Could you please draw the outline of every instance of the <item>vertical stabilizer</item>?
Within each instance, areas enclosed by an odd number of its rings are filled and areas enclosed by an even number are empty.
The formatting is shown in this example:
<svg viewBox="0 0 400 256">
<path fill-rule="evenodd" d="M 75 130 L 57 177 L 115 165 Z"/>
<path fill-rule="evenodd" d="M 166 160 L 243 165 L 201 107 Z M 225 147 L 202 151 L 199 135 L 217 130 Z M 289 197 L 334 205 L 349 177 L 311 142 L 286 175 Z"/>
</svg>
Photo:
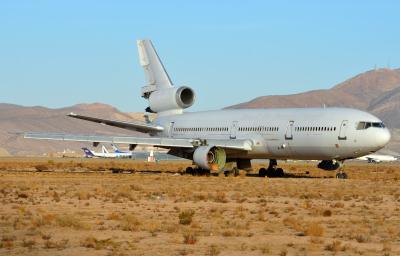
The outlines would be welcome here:
<svg viewBox="0 0 400 256">
<path fill-rule="evenodd" d="M 82 148 L 82 149 L 84 152 L 86 157 L 90 158 L 95 156 L 92 151 L 86 148 Z"/>
<path fill-rule="evenodd" d="M 151 40 L 137 40 L 137 44 L 139 56 L 140 65 L 143 67 L 146 79 L 148 85 L 143 88 L 142 94 L 144 94 L 150 90 L 150 92 L 159 89 L 165 88 L 169 88 L 173 86 L 172 82 L 161 61 L 157 53 L 152 44 Z"/>
<path fill-rule="evenodd" d="M 109 153 L 105 146 L 103 144 L 102 146 L 102 153 L 107 154 Z"/>
<path fill-rule="evenodd" d="M 189 87 L 185 86 L 175 87 L 172 82 L 165 69 L 150 40 L 138 40 L 137 43 L 140 65 L 143 67 L 146 79 L 147 85 L 142 87 L 141 94 L 142 97 L 148 100 L 149 105 L 144 111 L 151 113 L 156 113 L 159 115 L 171 115 L 182 114 L 183 110 L 193 105 L 195 98 L 195 92 Z"/>
</svg>

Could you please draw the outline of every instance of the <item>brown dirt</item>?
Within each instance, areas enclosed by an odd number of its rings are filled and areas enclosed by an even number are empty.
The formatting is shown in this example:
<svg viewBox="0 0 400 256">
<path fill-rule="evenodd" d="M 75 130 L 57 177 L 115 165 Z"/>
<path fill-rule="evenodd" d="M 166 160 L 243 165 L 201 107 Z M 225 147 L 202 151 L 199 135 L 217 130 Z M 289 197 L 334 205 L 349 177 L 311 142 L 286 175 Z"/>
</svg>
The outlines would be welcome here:
<svg viewBox="0 0 400 256">
<path fill-rule="evenodd" d="M 391 164 L 385 165 L 350 163 L 345 167 L 350 179 L 346 180 L 333 180 L 334 173 L 319 171 L 314 167 L 315 163 L 281 163 L 288 173 L 286 178 L 231 177 L 198 177 L 172 174 L 181 171 L 191 162 L 162 162 L 153 164 L 126 160 L 119 161 L 89 160 L 4 158 L 0 162 L 0 255 L 230 255 L 400 255 L 400 165 Z M 109 168 L 118 168 L 126 170 L 160 170 L 158 174 L 137 173 L 129 174 L 112 174 Z"/>
</svg>

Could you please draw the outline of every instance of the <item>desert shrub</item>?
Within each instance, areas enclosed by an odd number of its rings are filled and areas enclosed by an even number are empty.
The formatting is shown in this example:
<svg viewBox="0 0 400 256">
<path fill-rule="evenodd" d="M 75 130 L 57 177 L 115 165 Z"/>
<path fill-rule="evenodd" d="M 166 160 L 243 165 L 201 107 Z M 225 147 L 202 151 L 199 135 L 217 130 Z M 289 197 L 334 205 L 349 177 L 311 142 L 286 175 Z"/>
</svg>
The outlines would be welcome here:
<svg viewBox="0 0 400 256">
<path fill-rule="evenodd" d="M 16 237 L 15 236 L 3 235 L 1 240 L 0 243 L 0 248 L 5 248 L 10 249 L 14 247 L 14 242 L 16 239 Z"/>
<path fill-rule="evenodd" d="M 40 165 L 35 165 L 34 168 L 39 172 L 45 171 L 49 169 L 49 168 L 48 166 L 43 164 L 38 164 Z"/>
<path fill-rule="evenodd" d="M 82 240 L 80 244 L 82 247 L 91 248 L 98 250 L 100 250 L 109 247 L 115 248 L 116 247 L 116 243 L 111 240 L 111 238 L 107 239 L 98 239 L 93 236 L 87 236 L 83 241 Z"/>
<path fill-rule="evenodd" d="M 34 248 L 33 247 L 36 243 L 36 241 L 35 240 L 25 239 L 25 237 L 22 241 L 21 245 L 24 247 L 26 247 L 30 249 Z"/>
<path fill-rule="evenodd" d="M 215 194 L 214 201 L 216 202 L 223 203 L 227 203 L 226 194 L 224 192 L 220 191 L 219 191 Z"/>
<path fill-rule="evenodd" d="M 323 227 L 319 224 L 317 223 L 310 223 L 306 228 L 304 232 L 306 236 L 318 236 L 318 237 L 323 235 L 324 231 Z"/>
<path fill-rule="evenodd" d="M 45 249 L 57 249 L 61 250 L 66 248 L 69 241 L 68 239 L 64 239 L 62 240 L 57 241 L 47 240 L 45 241 L 44 246 Z"/>
<path fill-rule="evenodd" d="M 195 232 L 191 231 L 192 230 L 188 230 L 184 232 L 183 235 L 184 240 L 183 241 L 184 244 L 195 244 L 197 242 L 197 238 Z"/>
<path fill-rule="evenodd" d="M 283 223 L 285 226 L 289 226 L 290 227 L 296 231 L 298 232 L 303 231 L 303 226 L 302 228 L 300 221 L 301 223 L 301 221 L 295 218 L 291 217 L 288 217 L 283 219 Z"/>
<path fill-rule="evenodd" d="M 137 218 L 133 215 L 129 214 L 129 215 L 124 216 L 121 220 L 120 226 L 123 231 L 134 231 L 138 230 L 140 223 Z"/>
<path fill-rule="evenodd" d="M 84 226 L 80 219 L 73 215 L 60 215 L 56 217 L 56 222 L 59 226 L 64 227 L 68 227 L 76 229 L 82 229 Z"/>
<path fill-rule="evenodd" d="M 212 245 L 208 248 L 207 255 L 212 256 L 216 256 L 220 254 L 221 250 L 215 245 Z"/>
<path fill-rule="evenodd" d="M 322 214 L 324 217 L 328 217 L 332 216 L 332 211 L 328 209 L 326 211 L 325 209 L 322 213 Z"/>
<path fill-rule="evenodd" d="M 190 225 L 192 223 L 192 219 L 195 213 L 195 211 L 191 209 L 187 209 L 189 210 L 184 210 L 179 213 L 179 224 L 186 225 Z"/>
<path fill-rule="evenodd" d="M 364 243 L 369 241 L 370 239 L 370 238 L 367 234 L 363 234 L 359 233 L 361 234 L 356 234 L 353 238 L 359 243 Z"/>
<path fill-rule="evenodd" d="M 107 216 L 107 220 L 119 220 L 121 219 L 121 215 L 117 212 L 113 212 L 111 213 Z"/>
<path fill-rule="evenodd" d="M 333 242 L 326 245 L 325 246 L 325 250 L 329 251 L 336 252 L 342 249 L 341 246 L 341 242 L 336 240 L 333 241 Z"/>
<path fill-rule="evenodd" d="M 25 199 L 29 197 L 27 193 L 23 192 L 18 192 L 17 196 L 19 197 L 17 198 L 21 198 Z"/>
</svg>

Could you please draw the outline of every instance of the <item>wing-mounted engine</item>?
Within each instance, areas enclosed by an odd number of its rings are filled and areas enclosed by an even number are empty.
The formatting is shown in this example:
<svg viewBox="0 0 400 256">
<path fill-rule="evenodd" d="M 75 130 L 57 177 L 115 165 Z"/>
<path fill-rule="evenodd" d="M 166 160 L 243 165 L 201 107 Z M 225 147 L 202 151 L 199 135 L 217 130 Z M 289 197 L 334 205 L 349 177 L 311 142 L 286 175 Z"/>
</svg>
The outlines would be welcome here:
<svg viewBox="0 0 400 256">
<path fill-rule="evenodd" d="M 138 48 L 140 64 L 143 68 L 148 85 L 143 87 L 142 88 L 142 97 L 149 100 L 149 106 L 146 110 L 146 112 L 168 114 L 178 114 L 182 113 L 182 110 L 191 106 L 192 106 L 195 100 L 195 92 L 190 88 L 185 86 L 179 87 L 175 87 L 172 82 L 150 40 L 138 40 L 137 44 Z"/>
<path fill-rule="evenodd" d="M 226 153 L 224 149 L 222 148 L 217 147 L 213 146 L 200 146 L 194 151 L 193 158 L 194 163 L 195 163 L 200 167 L 204 169 L 215 171 L 222 170 L 226 163 Z"/>
</svg>

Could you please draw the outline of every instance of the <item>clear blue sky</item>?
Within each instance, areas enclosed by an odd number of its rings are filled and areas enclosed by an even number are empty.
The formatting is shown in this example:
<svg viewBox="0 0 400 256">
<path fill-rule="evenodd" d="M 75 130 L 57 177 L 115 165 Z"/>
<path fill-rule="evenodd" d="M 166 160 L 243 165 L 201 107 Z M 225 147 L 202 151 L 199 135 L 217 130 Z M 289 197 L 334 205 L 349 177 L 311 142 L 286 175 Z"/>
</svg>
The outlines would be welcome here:
<svg viewBox="0 0 400 256">
<path fill-rule="evenodd" d="M 151 38 L 175 85 L 188 85 L 195 89 L 197 96 L 197 104 L 192 110 L 204 110 L 218 108 L 242 102 L 263 95 L 295 93 L 313 89 L 328 88 L 356 74 L 378 67 L 400 67 L 400 1 L 232 1 L 140 1 L 70 0 L 66 1 L 16 0 L 0 0 L 0 102 L 28 105 L 41 105 L 49 107 L 62 107 L 78 103 L 102 102 L 113 105 L 124 111 L 142 111 L 147 103 L 139 96 L 140 88 L 144 83 L 144 75 L 138 63 L 135 39 Z"/>
</svg>

